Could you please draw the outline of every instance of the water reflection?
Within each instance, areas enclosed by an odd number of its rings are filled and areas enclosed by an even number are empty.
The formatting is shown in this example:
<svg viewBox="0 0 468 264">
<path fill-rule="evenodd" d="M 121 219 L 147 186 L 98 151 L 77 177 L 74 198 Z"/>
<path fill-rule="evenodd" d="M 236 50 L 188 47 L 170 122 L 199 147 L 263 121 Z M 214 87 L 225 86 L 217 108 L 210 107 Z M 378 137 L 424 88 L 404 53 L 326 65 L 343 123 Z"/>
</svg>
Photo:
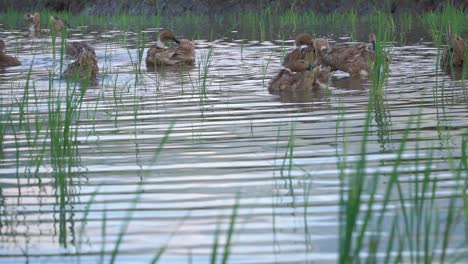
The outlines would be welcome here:
<svg viewBox="0 0 468 264">
<path fill-rule="evenodd" d="M 352 78 L 347 76 L 343 76 L 338 73 L 339 77 L 335 77 L 332 82 L 332 86 L 343 90 L 368 90 L 372 82 L 367 79 L 361 78 Z M 336 73 L 335 76 L 337 75 Z"/>
<path fill-rule="evenodd" d="M 325 102 L 329 101 L 329 99 L 331 92 L 324 88 L 320 89 L 305 89 L 287 90 L 281 91 L 277 93 L 273 93 L 273 95 L 278 96 L 282 103 L 294 103 L 317 102 Z"/>
<path fill-rule="evenodd" d="M 448 68 L 443 70 L 443 71 L 446 75 L 450 76 L 452 80 L 457 81 L 464 81 L 468 79 L 468 70 L 463 68 L 458 67 L 456 68 L 450 67 Z M 462 85 L 466 85 L 466 82 L 462 82 Z"/>
</svg>

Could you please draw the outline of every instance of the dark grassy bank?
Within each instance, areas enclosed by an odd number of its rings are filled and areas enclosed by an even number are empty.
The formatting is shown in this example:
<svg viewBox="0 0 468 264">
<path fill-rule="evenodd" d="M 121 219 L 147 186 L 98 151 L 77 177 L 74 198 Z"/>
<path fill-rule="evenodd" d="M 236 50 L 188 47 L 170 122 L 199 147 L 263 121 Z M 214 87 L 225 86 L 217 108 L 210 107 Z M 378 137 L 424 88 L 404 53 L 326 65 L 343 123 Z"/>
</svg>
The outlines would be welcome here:
<svg viewBox="0 0 468 264">
<path fill-rule="evenodd" d="M 207 15 L 229 13 L 248 10 L 260 10 L 268 8 L 274 11 L 281 11 L 286 9 L 296 11 L 312 11 L 320 13 L 346 12 L 353 10 L 360 14 L 367 14 L 373 10 L 380 10 L 397 14 L 412 11 L 420 13 L 441 10 L 446 2 L 435 0 L 398 0 L 376 1 L 348 0 L 333 0 L 329 1 L 311 0 L 259 0 L 255 1 L 247 0 L 139 0 L 132 1 L 114 0 L 84 0 L 80 1 L 70 0 L 2 0 L 4 4 L 0 5 L 0 12 L 5 12 L 11 10 L 20 11 L 39 10 L 46 9 L 54 11 L 66 11 L 74 13 L 90 14 L 95 15 L 113 15 L 123 13 L 138 15 L 177 15 L 192 14 Z M 468 2 L 463 0 L 455 0 L 451 1 L 447 1 L 464 10 L 468 10 Z"/>
</svg>

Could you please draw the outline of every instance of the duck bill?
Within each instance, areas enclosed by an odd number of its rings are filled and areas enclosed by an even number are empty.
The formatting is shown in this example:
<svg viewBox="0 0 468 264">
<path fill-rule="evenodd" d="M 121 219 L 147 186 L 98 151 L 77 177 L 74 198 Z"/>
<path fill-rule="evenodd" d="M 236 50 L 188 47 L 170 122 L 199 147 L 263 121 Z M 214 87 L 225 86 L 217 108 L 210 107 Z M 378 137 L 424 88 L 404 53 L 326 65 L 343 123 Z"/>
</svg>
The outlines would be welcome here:
<svg viewBox="0 0 468 264">
<path fill-rule="evenodd" d="M 175 43 L 180 44 L 180 41 L 176 38 L 173 39 L 173 40 Z"/>
</svg>

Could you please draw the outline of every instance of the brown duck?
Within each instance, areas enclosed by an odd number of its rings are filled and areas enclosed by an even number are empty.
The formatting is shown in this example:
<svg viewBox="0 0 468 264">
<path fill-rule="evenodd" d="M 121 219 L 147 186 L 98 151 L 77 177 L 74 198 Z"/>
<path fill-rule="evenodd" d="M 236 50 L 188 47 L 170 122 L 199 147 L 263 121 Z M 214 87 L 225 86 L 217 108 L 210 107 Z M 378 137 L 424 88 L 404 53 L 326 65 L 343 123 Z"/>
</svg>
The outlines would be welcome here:
<svg viewBox="0 0 468 264">
<path fill-rule="evenodd" d="M 296 48 L 285 56 L 283 63 L 283 67 L 284 66 L 300 59 L 303 59 L 307 61 L 312 64 L 314 63 L 315 57 L 315 50 L 313 46 L 314 40 L 311 35 L 310 35 L 306 33 L 302 33 L 297 36 L 295 40 L 295 44 Z M 305 44 L 305 47 L 301 47 L 304 46 Z"/>
<path fill-rule="evenodd" d="M 165 30 L 160 33 L 156 47 L 150 48 L 147 52 L 146 62 L 147 66 L 152 66 L 169 65 L 167 66 L 184 64 L 187 65 L 193 65 L 195 61 L 195 45 L 190 41 L 186 39 L 178 40 L 175 36 L 173 32 Z M 174 41 L 177 45 L 172 48 L 167 48 L 164 44 L 168 41 Z"/>
<path fill-rule="evenodd" d="M 0 39 L 0 67 L 15 66 L 21 65 L 21 64 L 18 59 L 12 56 L 7 55 L 4 53 L 6 47 L 4 41 Z"/>
<path fill-rule="evenodd" d="M 52 33 L 61 33 L 68 25 L 68 23 L 63 19 L 59 18 L 55 16 L 50 16 L 50 22 Z"/>
<path fill-rule="evenodd" d="M 467 45 L 464 39 L 459 36 L 454 34 L 450 36 L 450 45 L 443 52 L 440 63 L 443 68 L 449 68 L 450 64 L 454 67 L 462 67 L 464 62 L 465 56 L 466 51 L 467 53 Z"/>
<path fill-rule="evenodd" d="M 346 43 L 330 46 L 327 40 L 323 39 L 315 39 L 314 44 L 316 51 L 317 58 L 315 63 L 318 64 L 330 67 L 332 71 L 340 70 L 348 73 L 353 77 L 367 77 L 375 59 L 375 34 L 371 33 L 369 36 L 372 46 L 371 47 L 366 43 L 358 43 L 348 44 Z"/>
<path fill-rule="evenodd" d="M 331 76 L 329 67 L 323 67 L 321 66 L 313 68 L 311 64 L 305 60 L 301 59 L 290 63 L 286 68 L 281 70 L 271 81 L 268 88 L 270 93 L 276 93 L 284 91 L 291 91 L 305 89 L 314 89 L 326 87 L 328 86 Z"/>
<path fill-rule="evenodd" d="M 78 55 L 75 61 L 69 64 L 66 68 L 64 72 L 64 77 L 67 79 L 84 81 L 85 80 L 90 80 L 93 82 L 96 80 L 99 70 L 97 63 L 97 59 L 95 53 L 87 50 L 82 50 Z"/>
<path fill-rule="evenodd" d="M 78 42 L 67 42 L 66 44 L 66 48 L 65 50 L 66 54 L 75 59 L 77 59 L 80 53 L 84 52 L 82 51 L 88 51 L 86 52 L 93 54 L 95 57 L 96 55 L 94 49 L 85 42 L 80 41 Z"/>
<path fill-rule="evenodd" d="M 29 25 L 29 31 L 32 33 L 38 33 L 41 31 L 40 20 L 40 14 L 37 12 L 35 12 L 33 16 L 31 13 L 26 13 L 23 18 Z"/>
</svg>

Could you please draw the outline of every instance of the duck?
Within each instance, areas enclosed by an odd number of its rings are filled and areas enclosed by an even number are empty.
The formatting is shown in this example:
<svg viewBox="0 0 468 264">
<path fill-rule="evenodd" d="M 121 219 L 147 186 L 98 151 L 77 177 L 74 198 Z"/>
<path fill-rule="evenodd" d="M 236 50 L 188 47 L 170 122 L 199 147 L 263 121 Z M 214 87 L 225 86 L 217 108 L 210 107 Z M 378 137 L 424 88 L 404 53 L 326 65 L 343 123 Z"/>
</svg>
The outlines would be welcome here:
<svg viewBox="0 0 468 264">
<path fill-rule="evenodd" d="M 16 58 L 12 56 L 7 55 L 4 53 L 6 48 L 4 41 L 0 39 L 0 67 L 16 66 L 21 65 L 20 61 Z"/>
<path fill-rule="evenodd" d="M 270 82 L 268 89 L 270 93 L 276 93 L 286 91 L 290 91 L 310 89 L 315 89 L 328 87 L 331 76 L 330 67 L 321 66 L 315 67 L 307 61 L 303 59 L 299 59 L 298 61 L 292 62 L 280 71 Z"/>
<path fill-rule="evenodd" d="M 50 16 L 50 22 L 53 35 L 55 33 L 61 33 L 65 28 L 69 26 L 67 22 L 63 19 L 59 18 L 55 16 Z"/>
<path fill-rule="evenodd" d="M 40 14 L 37 12 L 34 13 L 34 15 L 28 12 L 28 13 L 25 14 L 23 18 L 29 25 L 29 31 L 32 33 L 38 33 L 41 31 L 40 20 Z"/>
<path fill-rule="evenodd" d="M 283 62 L 283 66 L 284 66 L 290 63 L 299 59 L 303 59 L 307 61 L 312 64 L 314 63 L 315 57 L 315 50 L 313 44 L 314 40 L 312 36 L 310 34 L 306 33 L 302 33 L 302 34 L 297 35 L 295 39 L 295 44 L 296 48 L 285 56 Z"/>
<path fill-rule="evenodd" d="M 99 70 L 97 63 L 97 58 L 94 52 L 84 49 L 77 56 L 75 61 L 67 65 L 63 75 L 64 75 L 65 79 L 85 81 L 83 80 L 90 80 L 93 82 L 96 80 Z"/>
<path fill-rule="evenodd" d="M 331 71 L 340 70 L 349 73 L 353 77 L 368 77 L 372 66 L 375 60 L 375 45 L 376 37 L 374 33 L 370 33 L 369 36 L 371 47 L 366 43 L 344 43 L 330 46 L 327 40 L 322 38 L 318 38 L 314 40 L 314 47 L 316 51 L 316 57 L 315 64 L 317 64 L 330 67 Z"/>
<path fill-rule="evenodd" d="M 157 66 L 164 65 L 168 66 L 175 65 L 193 65 L 195 62 L 195 46 L 192 41 L 185 39 L 177 39 L 174 33 L 167 30 L 163 30 L 159 35 L 156 47 L 150 48 L 147 52 L 146 62 L 147 66 Z M 168 41 L 172 41 L 178 44 L 174 47 L 168 48 L 164 45 Z"/>
<path fill-rule="evenodd" d="M 450 44 L 443 52 L 440 63 L 441 67 L 448 69 L 450 66 L 457 67 L 462 67 L 464 63 L 465 54 L 467 50 L 467 45 L 464 39 L 457 35 L 456 34 L 452 34 L 449 38 L 451 43 Z"/>
<path fill-rule="evenodd" d="M 77 59 L 80 54 L 81 53 L 86 50 L 88 52 L 96 56 L 94 49 L 85 42 L 81 41 L 75 41 L 73 42 L 67 42 L 66 45 L 65 53 L 71 57 L 75 59 Z"/>
</svg>

